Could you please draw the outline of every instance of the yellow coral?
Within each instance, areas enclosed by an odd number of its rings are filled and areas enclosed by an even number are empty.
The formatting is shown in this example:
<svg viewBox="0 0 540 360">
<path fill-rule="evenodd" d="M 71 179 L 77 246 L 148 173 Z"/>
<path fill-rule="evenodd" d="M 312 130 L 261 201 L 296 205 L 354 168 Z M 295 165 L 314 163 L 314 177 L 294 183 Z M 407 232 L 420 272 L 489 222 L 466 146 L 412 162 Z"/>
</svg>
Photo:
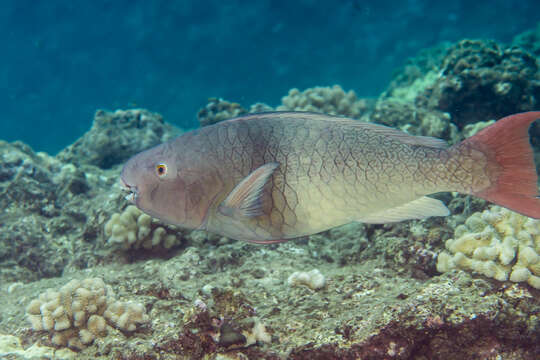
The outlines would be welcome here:
<svg viewBox="0 0 540 360">
<path fill-rule="evenodd" d="M 319 87 L 309 88 L 302 92 L 295 88 L 291 89 L 286 97 L 282 97 L 282 105 L 277 107 L 277 111 L 304 111 L 319 112 L 334 115 L 341 115 L 349 117 L 358 117 L 364 113 L 367 109 L 367 103 L 363 100 L 358 99 L 354 91 L 345 92 L 338 84 L 331 87 Z"/>
<path fill-rule="evenodd" d="M 148 321 L 144 306 L 137 303 L 115 301 L 112 289 L 99 278 L 91 278 L 82 280 L 72 280 L 57 291 L 49 289 L 31 302 L 27 307 L 27 317 L 34 331 L 46 330 L 52 333 L 52 343 L 58 346 L 65 346 L 75 349 L 81 349 L 93 342 L 96 337 L 104 336 L 108 332 L 106 318 L 116 327 L 125 331 L 134 331 L 138 325 Z M 111 315 L 120 313 L 121 322 Z"/>
<path fill-rule="evenodd" d="M 489 210 L 471 215 L 464 224 L 457 227 L 453 239 L 449 239 L 446 243 L 447 252 L 443 252 L 438 256 L 437 267 L 438 271 L 443 272 L 456 268 L 477 272 L 500 281 L 526 282 L 533 287 L 540 289 L 540 220 L 535 220 L 497 206 L 494 206 Z"/>
<path fill-rule="evenodd" d="M 119 244 L 126 249 L 140 249 L 138 248 L 150 249 L 163 248 L 168 249 L 177 246 L 181 243 L 181 237 L 177 233 L 177 229 L 173 226 L 160 224 L 158 221 L 145 214 L 135 206 L 130 205 L 121 213 L 113 214 L 110 220 L 105 224 L 104 231 L 109 243 L 114 244 Z"/>
<path fill-rule="evenodd" d="M 116 302 L 110 305 L 104 313 L 105 318 L 109 320 L 118 328 L 125 331 L 132 331 L 136 330 L 137 325 L 142 324 L 148 321 L 148 317 L 145 312 L 145 308 L 142 304 L 131 302 Z"/>
</svg>

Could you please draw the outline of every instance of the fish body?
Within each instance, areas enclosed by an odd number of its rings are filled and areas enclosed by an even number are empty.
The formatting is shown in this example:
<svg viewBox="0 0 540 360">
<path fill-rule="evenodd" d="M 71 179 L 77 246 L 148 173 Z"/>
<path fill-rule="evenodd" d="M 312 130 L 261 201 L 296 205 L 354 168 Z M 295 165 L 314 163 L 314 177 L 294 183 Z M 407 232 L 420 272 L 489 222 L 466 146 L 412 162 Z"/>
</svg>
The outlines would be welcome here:
<svg viewBox="0 0 540 360">
<path fill-rule="evenodd" d="M 413 136 L 389 127 L 321 114 L 294 112 L 276 112 L 248 115 L 195 130 L 137 155 L 127 162 L 122 172 L 122 182 L 132 193 L 133 202 L 143 211 L 166 222 L 190 228 L 203 229 L 236 239 L 263 243 L 274 242 L 316 233 L 351 222 L 381 223 L 448 215 L 449 211 L 443 203 L 425 195 L 445 191 L 455 191 L 479 196 L 534 217 L 540 217 L 540 203 L 536 196 L 536 178 L 527 131 L 530 124 L 540 116 L 540 112 L 519 114 L 503 119 L 471 138 L 450 148 L 440 139 Z"/>
</svg>

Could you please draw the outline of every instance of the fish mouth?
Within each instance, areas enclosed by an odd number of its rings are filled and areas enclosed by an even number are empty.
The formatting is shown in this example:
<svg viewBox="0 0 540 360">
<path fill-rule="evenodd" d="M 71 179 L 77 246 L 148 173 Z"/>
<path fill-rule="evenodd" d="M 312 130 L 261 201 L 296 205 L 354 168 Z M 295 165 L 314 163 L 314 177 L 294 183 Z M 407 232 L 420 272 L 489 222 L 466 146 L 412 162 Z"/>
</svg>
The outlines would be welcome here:
<svg viewBox="0 0 540 360">
<path fill-rule="evenodd" d="M 125 197 L 126 200 L 134 204 L 136 204 L 137 199 L 138 195 L 138 188 L 135 186 L 127 184 L 121 177 L 120 182 L 120 186 L 123 191 L 128 193 Z"/>
</svg>

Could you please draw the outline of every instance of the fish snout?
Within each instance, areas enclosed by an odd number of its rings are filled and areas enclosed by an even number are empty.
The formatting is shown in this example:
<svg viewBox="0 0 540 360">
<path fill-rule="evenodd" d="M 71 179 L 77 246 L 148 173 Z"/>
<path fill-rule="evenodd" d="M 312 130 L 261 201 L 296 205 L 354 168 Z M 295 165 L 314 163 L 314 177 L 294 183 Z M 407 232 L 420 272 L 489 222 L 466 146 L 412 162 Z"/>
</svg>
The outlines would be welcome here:
<svg viewBox="0 0 540 360">
<path fill-rule="evenodd" d="M 125 199 L 134 204 L 136 204 L 136 202 L 138 195 L 138 190 L 137 186 L 135 186 L 127 184 L 123 178 L 120 178 L 119 184 L 122 190 L 123 191 L 128 193 L 125 197 Z"/>
</svg>

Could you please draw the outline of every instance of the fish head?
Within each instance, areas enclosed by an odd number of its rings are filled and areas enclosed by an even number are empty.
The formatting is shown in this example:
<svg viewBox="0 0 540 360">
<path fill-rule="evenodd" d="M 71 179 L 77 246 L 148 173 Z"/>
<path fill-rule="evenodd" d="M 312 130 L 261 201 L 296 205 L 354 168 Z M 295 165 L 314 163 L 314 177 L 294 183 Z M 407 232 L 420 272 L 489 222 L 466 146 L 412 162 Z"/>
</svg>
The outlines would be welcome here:
<svg viewBox="0 0 540 360">
<path fill-rule="evenodd" d="M 140 153 L 129 159 L 123 168 L 121 175 L 121 184 L 129 193 L 126 199 L 135 204 L 140 210 L 167 223 L 193 228 L 201 227 L 208 206 L 202 200 L 202 196 L 196 197 L 205 191 L 198 175 L 191 171 L 186 170 L 187 160 L 185 155 L 175 149 L 174 144 L 165 143 Z"/>
</svg>

